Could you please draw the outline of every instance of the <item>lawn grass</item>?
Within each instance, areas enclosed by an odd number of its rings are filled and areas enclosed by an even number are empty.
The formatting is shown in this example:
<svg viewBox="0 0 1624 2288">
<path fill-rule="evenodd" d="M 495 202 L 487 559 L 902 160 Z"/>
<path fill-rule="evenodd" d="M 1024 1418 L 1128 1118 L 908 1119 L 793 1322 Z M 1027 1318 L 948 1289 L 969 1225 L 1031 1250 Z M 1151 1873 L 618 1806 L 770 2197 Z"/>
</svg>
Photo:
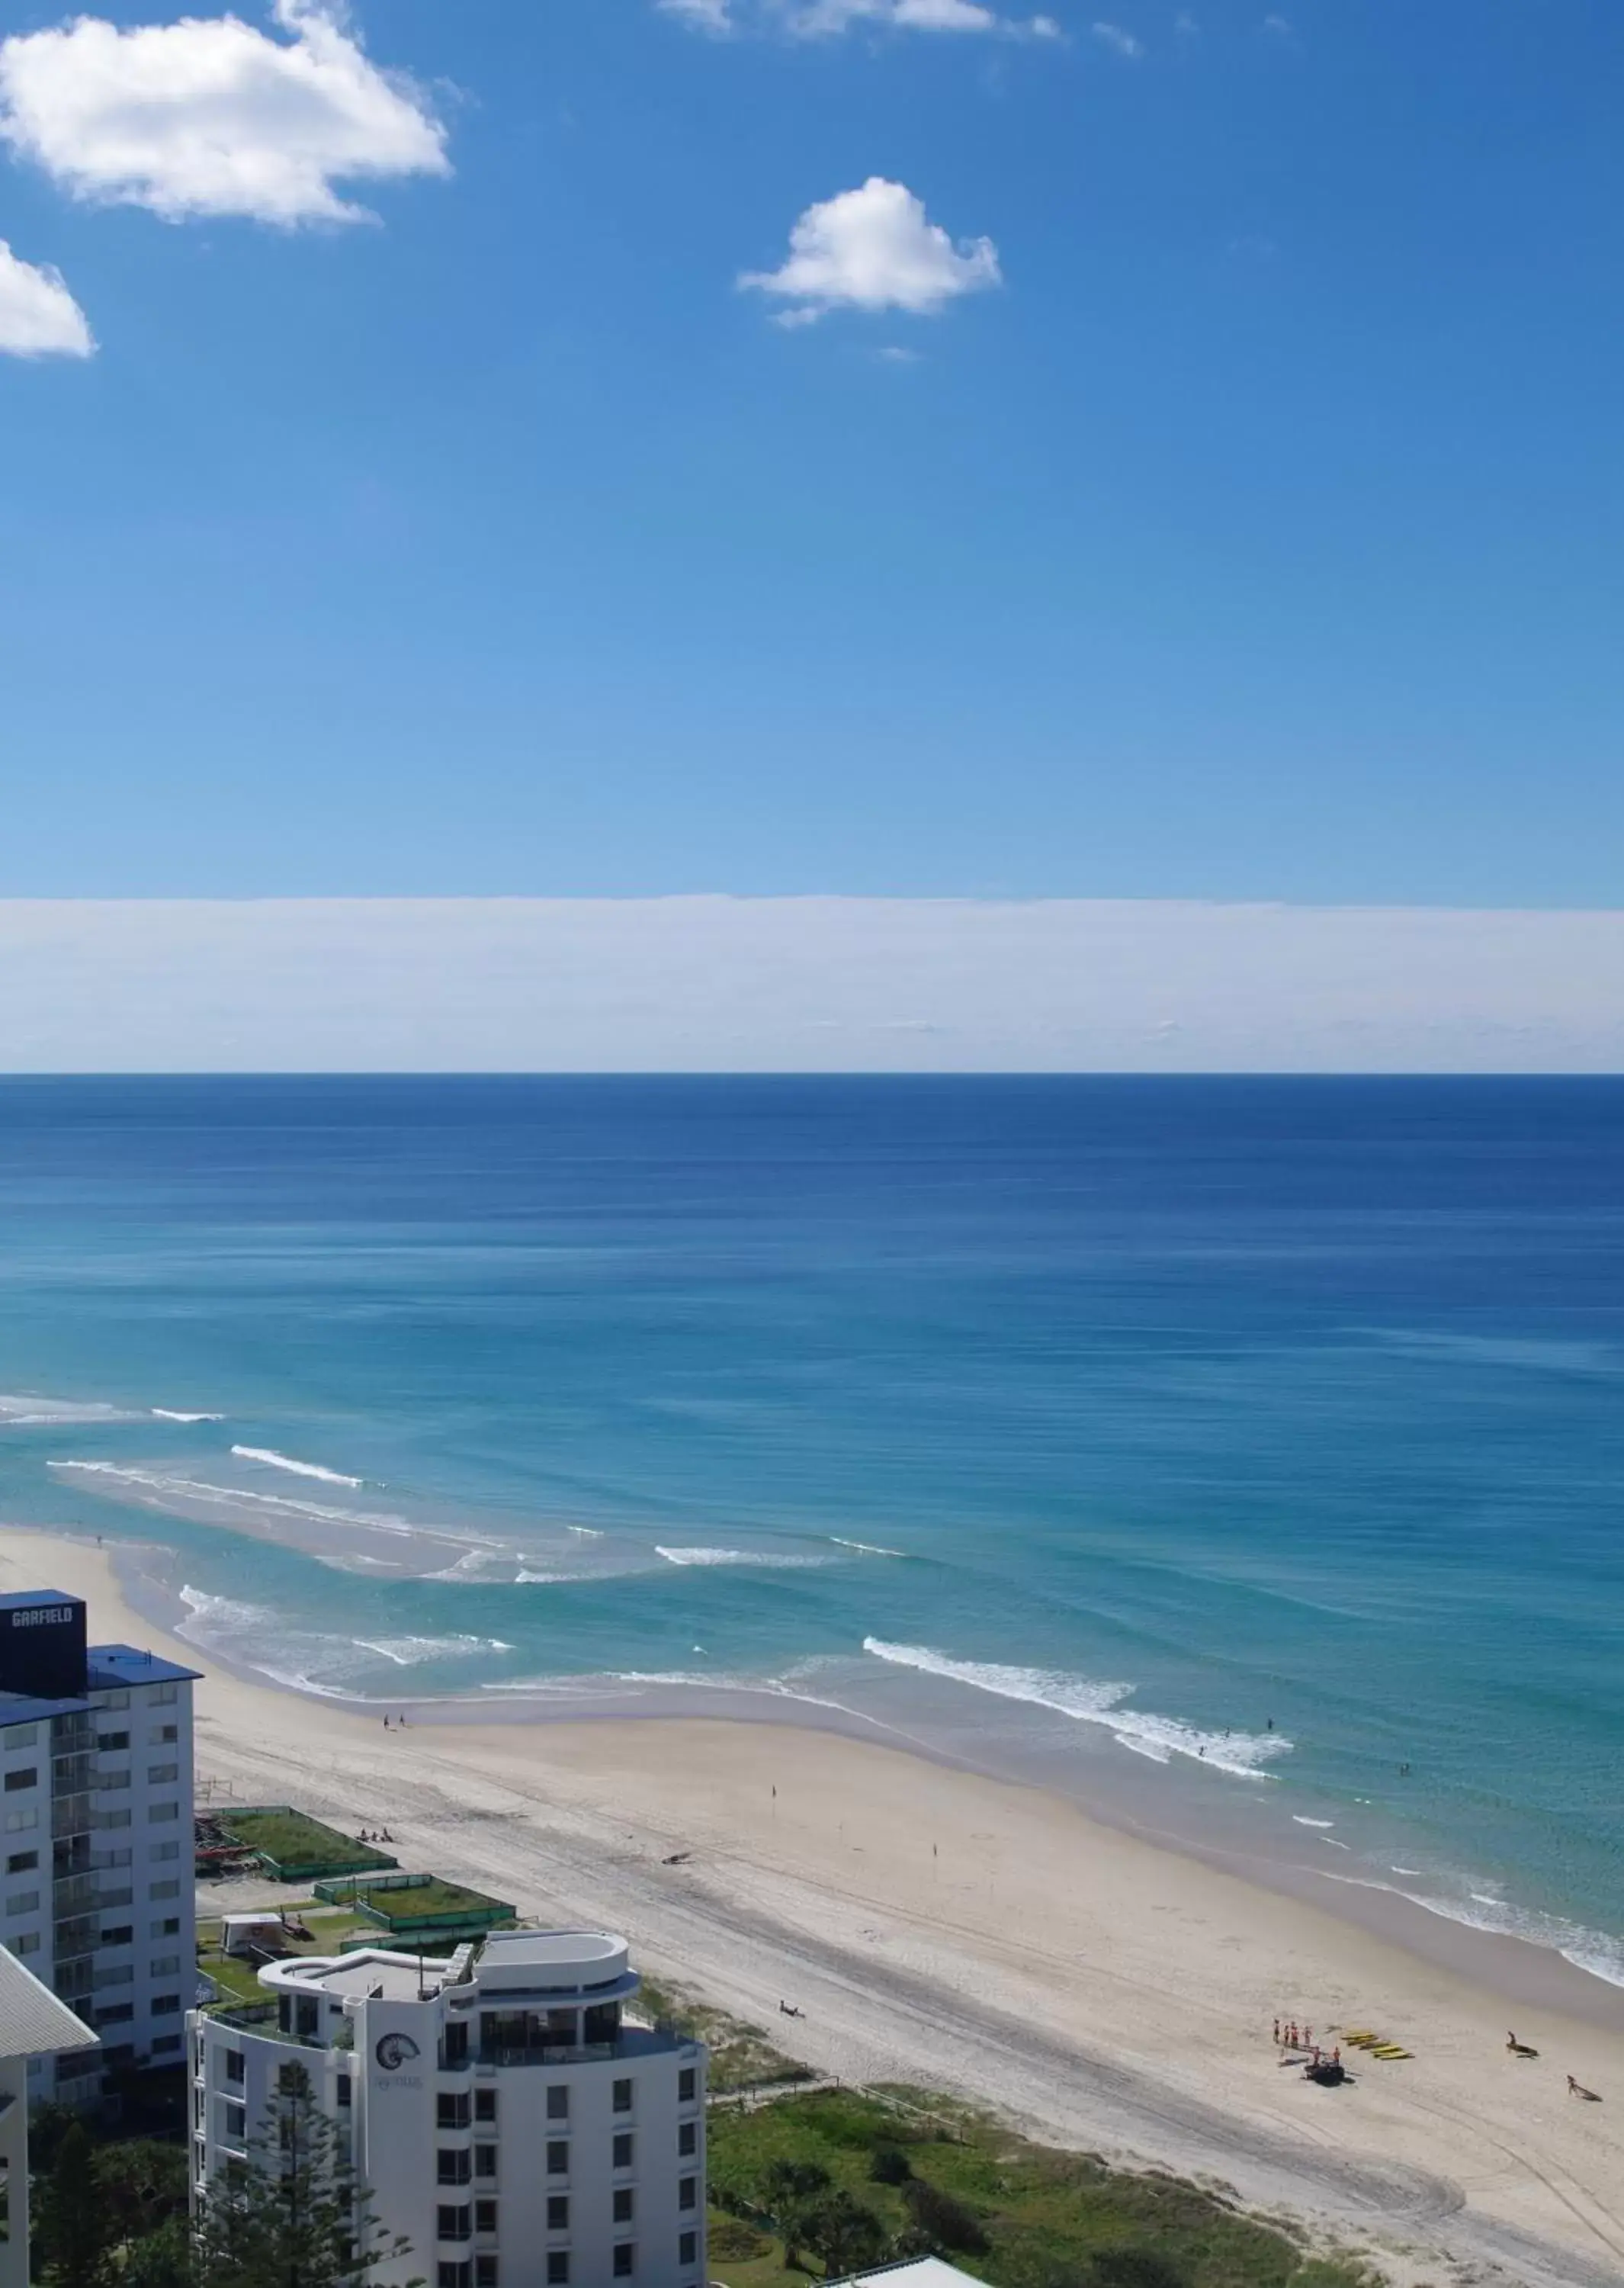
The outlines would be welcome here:
<svg viewBox="0 0 1624 2288">
<path fill-rule="evenodd" d="M 225 1807 L 218 1815 L 222 1828 L 238 1841 L 272 1863 L 294 1868 L 333 1865 L 360 1870 L 379 1869 L 386 1855 L 374 1847 L 364 1845 L 313 1818 L 291 1809 L 234 1811 Z"/>
<path fill-rule="evenodd" d="M 712 2093 L 739 2092 L 768 2085 L 812 2078 L 807 2069 L 776 2048 L 759 2028 L 733 2018 L 679 1989 L 644 1975 L 636 2008 L 638 2014 L 656 2023 L 668 2024 L 687 2037 L 703 2041 L 709 2049 L 708 2085 Z"/>
<path fill-rule="evenodd" d="M 900 2149 L 914 2180 L 948 2196 L 968 2220 L 967 2245 L 936 2241 L 947 2260 L 1001 2288 L 1082 2288 L 1130 2276 L 1124 2262 L 1156 2288 L 1357 2288 L 1374 2276 L 1331 2258 L 1313 2260 L 1279 2229 L 1252 2220 L 1224 2197 L 1168 2174 L 1113 2169 L 1095 2157 L 1058 2152 L 1031 2143 L 991 2119 L 921 2093 L 839 2091 L 787 2096 L 749 2110 L 714 2108 L 708 2130 L 715 2278 L 731 2288 L 804 2288 L 807 2272 L 788 2272 L 765 2211 L 765 2175 L 774 2160 L 813 2161 L 875 2213 L 899 2252 L 918 2252 L 904 2236 L 915 2223 L 907 2187 L 873 2181 L 869 2165 L 880 2148 Z"/>
<path fill-rule="evenodd" d="M 354 1886 L 359 1903 L 371 1905 L 375 1913 L 413 1921 L 432 1916 L 470 1913 L 483 1910 L 503 1910 L 497 1919 L 509 1919 L 503 1903 L 458 1884 L 432 1875 L 408 1887 L 370 1889 L 366 1876 L 358 1878 Z"/>
</svg>

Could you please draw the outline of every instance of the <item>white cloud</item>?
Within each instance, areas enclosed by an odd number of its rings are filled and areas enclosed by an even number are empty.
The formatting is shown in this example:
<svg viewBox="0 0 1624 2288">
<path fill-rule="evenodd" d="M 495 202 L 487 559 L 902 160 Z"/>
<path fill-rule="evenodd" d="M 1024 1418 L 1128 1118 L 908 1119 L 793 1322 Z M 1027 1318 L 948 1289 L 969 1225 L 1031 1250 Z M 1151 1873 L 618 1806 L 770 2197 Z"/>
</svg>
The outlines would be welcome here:
<svg viewBox="0 0 1624 2288">
<path fill-rule="evenodd" d="M 960 296 L 1002 283 L 998 254 L 991 239 L 984 237 L 955 245 L 943 227 L 929 221 L 923 203 L 906 186 L 875 176 L 860 187 L 808 208 L 792 228 L 788 259 L 773 273 L 744 273 L 738 283 L 778 298 L 788 306 L 780 322 L 806 325 L 838 307 L 934 315 Z"/>
<path fill-rule="evenodd" d="M 279 40 L 230 15 L 123 29 L 95 17 L 0 42 L 0 137 L 79 198 L 143 206 L 163 217 L 243 216 L 279 224 L 366 219 L 335 187 L 344 180 L 448 173 L 444 131 L 420 89 L 368 61 L 336 0 L 273 0 Z"/>
<path fill-rule="evenodd" d="M 0 1071 L 531 1071 L 535 1070 L 1600 1071 L 1624 1069 L 1624 913 L 1269 906 L 1179 902 L 898 900 L 828 897 L 764 898 L 0 902 Z"/>
<path fill-rule="evenodd" d="M 1024 19 L 1006 15 L 983 0 L 655 0 L 655 6 L 703 32 L 725 34 L 750 24 L 760 29 L 775 29 L 803 39 L 832 38 L 862 26 L 881 29 L 984 35 L 1008 38 L 1048 40 L 1060 37 L 1059 24 L 1044 13 Z"/>
<path fill-rule="evenodd" d="M 1264 17 L 1261 28 L 1264 33 L 1279 37 L 1290 38 L 1294 28 L 1290 20 L 1281 14 L 1271 13 Z"/>
<path fill-rule="evenodd" d="M 1110 21 L 1096 21 L 1091 26 L 1091 35 L 1096 41 L 1125 60 L 1137 60 L 1143 57 L 1145 51 L 1142 42 L 1121 27 Z"/>
<path fill-rule="evenodd" d="M 5 241 L 0 239 L 0 354 L 28 358 L 54 354 L 88 358 L 96 348 L 89 324 L 58 270 L 49 266 L 35 266 L 17 257 Z"/>
<path fill-rule="evenodd" d="M 730 0 L 655 0 L 661 12 L 670 14 L 694 28 L 718 36 L 725 36 L 734 28 L 730 8 Z"/>
</svg>

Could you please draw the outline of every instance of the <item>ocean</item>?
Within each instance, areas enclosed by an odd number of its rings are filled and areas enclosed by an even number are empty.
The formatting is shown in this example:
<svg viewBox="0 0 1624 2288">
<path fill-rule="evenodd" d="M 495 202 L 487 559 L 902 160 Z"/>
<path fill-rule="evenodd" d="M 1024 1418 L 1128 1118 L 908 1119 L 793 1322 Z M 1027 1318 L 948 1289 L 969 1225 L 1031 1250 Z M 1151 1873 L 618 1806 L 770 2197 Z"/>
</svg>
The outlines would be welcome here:
<svg viewBox="0 0 1624 2288">
<path fill-rule="evenodd" d="M 1624 1086 L 1612 1079 L 13 1079 L 0 1083 L 0 1516 L 169 1549 L 158 1570 L 194 1642 L 304 1690 L 448 1715 L 693 1710 L 833 1723 L 1053 1786 L 1168 1836 L 1243 1836 L 1248 1851 L 1547 1948 L 1624 1985 Z"/>
</svg>

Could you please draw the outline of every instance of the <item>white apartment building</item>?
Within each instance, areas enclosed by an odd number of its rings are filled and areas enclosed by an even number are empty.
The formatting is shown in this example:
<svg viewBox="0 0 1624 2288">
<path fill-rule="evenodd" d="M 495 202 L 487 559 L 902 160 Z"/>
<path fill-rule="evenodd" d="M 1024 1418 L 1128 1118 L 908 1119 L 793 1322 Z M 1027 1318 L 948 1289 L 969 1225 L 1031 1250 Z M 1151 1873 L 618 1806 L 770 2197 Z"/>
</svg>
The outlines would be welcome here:
<svg viewBox="0 0 1624 2288">
<path fill-rule="evenodd" d="M 83 1601 L 47 1590 L 0 1597 L 0 1942 L 96 2031 L 103 2046 L 37 2062 L 31 2093 L 79 2101 L 99 2093 L 102 2071 L 182 2062 L 184 2014 L 196 1992 L 194 1890 L 193 1877 L 193 1672 L 127 1645 L 87 1646 Z"/>
<path fill-rule="evenodd" d="M 194 2185 L 202 2197 L 214 2173 L 245 2157 L 274 2113 L 283 2066 L 295 2059 L 306 2069 L 317 2101 L 349 2140 L 346 2149 L 383 2234 L 405 2236 L 410 2253 L 371 2276 L 384 2288 L 421 2277 L 432 2288 L 605 2288 L 622 2279 L 656 2288 L 696 2288 L 705 2281 L 705 2051 L 701 2044 L 628 2022 L 623 2011 L 639 1985 L 621 1937 L 574 1931 L 501 1933 L 440 1963 L 368 1947 L 338 1958 L 291 1959 L 263 1968 L 264 2006 L 191 2014 L 194 2120 Z"/>
</svg>

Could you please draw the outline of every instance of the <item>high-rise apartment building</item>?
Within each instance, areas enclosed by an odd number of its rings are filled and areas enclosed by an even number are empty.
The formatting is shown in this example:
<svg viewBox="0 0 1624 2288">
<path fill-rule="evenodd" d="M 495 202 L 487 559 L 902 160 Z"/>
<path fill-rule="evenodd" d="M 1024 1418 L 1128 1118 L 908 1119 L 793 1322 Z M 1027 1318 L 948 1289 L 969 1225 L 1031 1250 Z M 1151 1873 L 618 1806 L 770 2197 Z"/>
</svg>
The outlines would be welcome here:
<svg viewBox="0 0 1624 2288">
<path fill-rule="evenodd" d="M 287 1959 L 260 1971 L 264 2004 L 192 2014 L 194 2184 L 202 2196 L 218 2171 L 276 2156 L 275 2122 L 289 2069 L 303 2068 L 317 2103 L 335 2125 L 384 2236 L 405 2236 L 410 2253 L 373 2273 L 378 2288 L 421 2278 L 432 2288 L 603 2288 L 624 2279 L 652 2288 L 695 2288 L 705 2280 L 705 2048 L 693 2040 L 630 2023 L 622 2013 L 639 1985 L 622 1938 L 576 1931 L 502 1933 L 440 1963 L 369 1947 L 334 1958 Z"/>
<path fill-rule="evenodd" d="M 102 2046 L 39 2060 L 29 2078 L 32 2093 L 76 2101 L 97 2093 L 103 2070 L 181 2062 L 185 2012 L 195 1998 L 196 1963 L 192 1847 L 194 1672 L 127 1645 L 88 1646 L 84 1601 L 52 1590 L 0 1595 L 0 1942 L 99 2035 Z"/>
</svg>

